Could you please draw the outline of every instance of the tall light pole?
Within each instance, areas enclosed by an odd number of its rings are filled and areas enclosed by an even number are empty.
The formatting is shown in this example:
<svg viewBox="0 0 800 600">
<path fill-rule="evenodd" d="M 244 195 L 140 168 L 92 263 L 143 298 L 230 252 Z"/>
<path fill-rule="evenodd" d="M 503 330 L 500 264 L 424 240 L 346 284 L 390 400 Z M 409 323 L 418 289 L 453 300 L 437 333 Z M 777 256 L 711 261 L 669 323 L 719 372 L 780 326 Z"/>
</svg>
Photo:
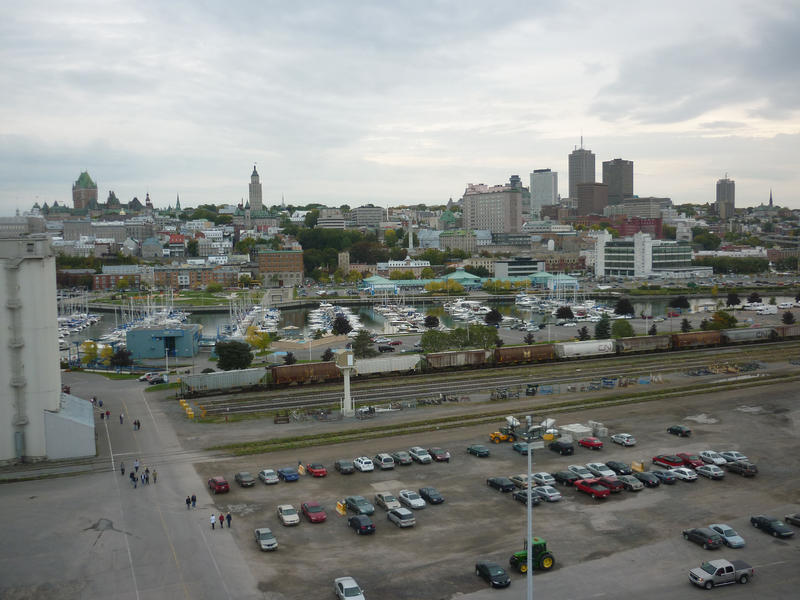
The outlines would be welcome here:
<svg viewBox="0 0 800 600">
<path fill-rule="evenodd" d="M 532 575 L 533 567 L 532 528 L 532 448 L 529 436 L 526 435 L 527 451 L 527 532 L 526 545 L 527 551 L 526 555 L 527 569 L 526 573 L 527 587 L 527 600 L 533 600 L 533 579 Z M 531 428 L 531 415 L 526 415 L 526 432 L 530 432 Z"/>
</svg>

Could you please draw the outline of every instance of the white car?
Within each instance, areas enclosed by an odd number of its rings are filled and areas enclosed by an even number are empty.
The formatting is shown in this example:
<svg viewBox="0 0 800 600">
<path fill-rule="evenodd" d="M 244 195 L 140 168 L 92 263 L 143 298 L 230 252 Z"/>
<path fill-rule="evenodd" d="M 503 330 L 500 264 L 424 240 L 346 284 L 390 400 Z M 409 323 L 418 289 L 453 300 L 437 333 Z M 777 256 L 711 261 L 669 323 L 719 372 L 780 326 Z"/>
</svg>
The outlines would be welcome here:
<svg viewBox="0 0 800 600">
<path fill-rule="evenodd" d="M 725 451 L 719 453 L 727 462 L 742 461 L 749 461 L 748 457 L 741 453 L 737 451 Z"/>
<path fill-rule="evenodd" d="M 510 475 L 508 478 L 515 484 L 515 486 L 521 489 L 526 489 L 528 485 L 528 479 L 527 474 L 522 473 L 514 475 Z"/>
<path fill-rule="evenodd" d="M 268 485 L 275 484 L 279 483 L 280 479 L 274 469 L 263 469 L 258 473 L 258 477 L 263 483 Z"/>
<path fill-rule="evenodd" d="M 365 596 L 363 591 L 359 586 L 354 578 L 350 577 L 343 577 L 335 579 L 334 584 L 335 594 L 339 600 L 365 600 Z"/>
<path fill-rule="evenodd" d="M 700 466 L 695 469 L 696 474 L 715 480 L 724 479 L 725 473 L 719 466 L 706 464 L 707 465 Z"/>
<path fill-rule="evenodd" d="M 582 479 L 590 479 L 595 476 L 585 467 L 581 465 L 569 465 L 568 470 L 578 476 Z"/>
<path fill-rule="evenodd" d="M 682 467 L 677 467 L 669 470 L 675 477 L 684 481 L 693 481 L 697 480 L 697 475 L 694 470 L 688 468 Z"/>
<path fill-rule="evenodd" d="M 555 486 L 556 482 L 553 476 L 546 472 L 541 472 L 532 474 L 532 481 L 539 485 L 544 486 Z"/>
<path fill-rule="evenodd" d="M 589 471 L 594 475 L 598 477 L 605 477 L 616 478 L 616 473 L 603 463 L 588 463 L 586 466 Z"/>
<path fill-rule="evenodd" d="M 726 524 L 712 524 L 708 527 L 721 536 L 725 545 L 731 548 L 740 548 L 745 546 L 745 540 L 732 528 Z"/>
<path fill-rule="evenodd" d="M 375 504 L 382 507 L 388 511 L 397 508 L 401 508 L 400 502 L 396 499 L 394 495 L 389 492 L 379 492 L 374 495 Z"/>
<path fill-rule="evenodd" d="M 426 507 L 426 501 L 420 497 L 418 493 L 412 490 L 403 489 L 397 494 L 400 502 L 410 508 L 415 509 L 422 509 Z"/>
<path fill-rule="evenodd" d="M 353 464 L 356 469 L 362 472 L 370 472 L 374 470 L 374 465 L 372 460 L 366 456 L 362 456 L 354 459 Z"/>
<path fill-rule="evenodd" d="M 548 502 L 555 502 L 561 500 L 562 496 L 556 489 L 551 486 L 539 486 L 532 488 L 532 494 L 539 497 Z"/>
<path fill-rule="evenodd" d="M 277 514 L 283 525 L 287 526 L 298 525 L 300 522 L 300 518 L 296 509 L 291 505 L 279 505 L 277 508 Z"/>
<path fill-rule="evenodd" d="M 698 453 L 700 457 L 705 463 L 719 466 L 727 463 L 728 461 L 718 453 L 712 450 L 706 450 Z"/>
<path fill-rule="evenodd" d="M 619 433 L 611 436 L 611 441 L 626 447 L 634 446 L 636 444 L 636 440 L 631 434 L 625 433 Z"/>
<path fill-rule="evenodd" d="M 432 462 L 432 458 L 426 449 L 417 446 L 409 449 L 409 453 L 413 460 L 422 464 L 429 464 Z"/>
<path fill-rule="evenodd" d="M 139 382 L 149 381 L 151 377 L 153 377 L 159 375 L 159 372 L 147 372 L 139 377 L 138 380 Z"/>
</svg>

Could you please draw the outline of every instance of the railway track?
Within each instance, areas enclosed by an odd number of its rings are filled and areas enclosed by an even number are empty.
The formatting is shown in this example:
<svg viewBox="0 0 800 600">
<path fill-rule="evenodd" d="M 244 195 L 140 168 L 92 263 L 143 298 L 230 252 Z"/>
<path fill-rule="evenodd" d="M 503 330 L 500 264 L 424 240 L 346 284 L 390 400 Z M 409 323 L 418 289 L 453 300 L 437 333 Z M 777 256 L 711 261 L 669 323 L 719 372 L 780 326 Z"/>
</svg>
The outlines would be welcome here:
<svg viewBox="0 0 800 600">
<path fill-rule="evenodd" d="M 637 378 L 654 374 L 674 373 L 709 365 L 709 356 L 734 362 L 779 360 L 784 360 L 793 351 L 800 351 L 800 342 L 779 342 L 749 346 L 704 349 L 670 353 L 670 367 L 665 369 L 662 355 L 645 354 L 628 357 L 600 358 L 564 363 L 551 363 L 418 376 L 359 382 L 352 387 L 355 406 L 380 404 L 426 398 L 442 394 L 462 396 L 486 394 L 497 388 L 517 388 L 523 395 L 525 385 L 529 383 L 558 386 L 573 385 L 607 376 Z M 310 388 L 272 391 L 193 401 L 208 415 L 258 413 L 312 408 L 339 405 L 342 395 L 339 384 L 327 384 Z"/>
</svg>

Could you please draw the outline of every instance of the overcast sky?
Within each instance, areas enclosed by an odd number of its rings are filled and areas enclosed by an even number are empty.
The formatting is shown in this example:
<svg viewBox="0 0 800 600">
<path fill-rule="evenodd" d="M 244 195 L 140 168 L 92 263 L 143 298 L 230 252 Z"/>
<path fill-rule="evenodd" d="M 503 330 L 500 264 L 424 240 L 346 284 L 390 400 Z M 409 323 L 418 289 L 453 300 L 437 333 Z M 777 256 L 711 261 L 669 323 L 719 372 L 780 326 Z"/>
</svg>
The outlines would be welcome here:
<svg viewBox="0 0 800 600">
<path fill-rule="evenodd" d="M 123 203 L 149 192 L 156 206 L 172 205 L 179 193 L 182 205 L 235 203 L 245 196 L 254 162 L 261 174 L 265 204 L 317 202 L 332 205 L 443 203 L 461 196 L 467 183 L 501 184 L 518 173 L 526 184 L 533 168 L 558 170 L 561 195 L 568 195 L 567 155 L 580 140 L 597 155 L 597 180 L 602 180 L 602 161 L 618 157 L 634 161 L 636 195 L 670 196 L 675 203 L 714 201 L 716 180 L 727 174 L 736 181 L 737 207 L 767 202 L 771 187 L 777 204 L 800 209 L 800 7 L 796 0 L 761 2 L 619 2 L 471 1 L 253 1 L 21 2 L 0 0 L 0 215 L 28 209 L 35 202 L 71 202 L 71 185 L 84 169 L 98 182 L 100 202 L 113 190 Z"/>
</svg>

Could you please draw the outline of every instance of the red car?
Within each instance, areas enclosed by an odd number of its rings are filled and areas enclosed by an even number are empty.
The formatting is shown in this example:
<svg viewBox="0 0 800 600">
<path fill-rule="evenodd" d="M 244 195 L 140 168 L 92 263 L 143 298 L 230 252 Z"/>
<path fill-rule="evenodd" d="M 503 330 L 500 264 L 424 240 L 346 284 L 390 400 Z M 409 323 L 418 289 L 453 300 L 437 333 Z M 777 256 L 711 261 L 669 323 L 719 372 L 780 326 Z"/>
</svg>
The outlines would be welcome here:
<svg viewBox="0 0 800 600">
<path fill-rule="evenodd" d="M 593 437 L 587 437 L 579 440 L 578 444 L 583 447 L 595 450 L 599 450 L 603 448 L 603 442 L 597 438 Z"/>
<path fill-rule="evenodd" d="M 389 342 L 388 343 L 388 344 L 393 346 L 402 345 L 402 341 L 400 340 L 393 340 Z"/>
<path fill-rule="evenodd" d="M 441 462 L 449 462 L 450 458 L 450 453 L 442 448 L 434 447 L 427 450 L 429 454 L 430 454 L 434 461 Z"/>
<path fill-rule="evenodd" d="M 324 509 L 316 502 L 306 502 L 301 504 L 301 513 L 312 523 L 320 523 L 326 521 L 327 515 Z"/>
<path fill-rule="evenodd" d="M 678 453 L 675 455 L 683 460 L 683 465 L 693 469 L 704 465 L 704 461 L 696 454 L 684 453 Z"/>
<path fill-rule="evenodd" d="M 611 493 L 609 489 L 601 484 L 597 479 L 582 479 L 574 482 L 574 486 L 577 490 L 591 495 L 594 499 L 598 500 L 607 498 Z"/>
<path fill-rule="evenodd" d="M 328 474 L 325 466 L 319 463 L 311 463 L 306 465 L 307 474 L 308 473 L 314 477 L 324 477 Z"/>
<path fill-rule="evenodd" d="M 229 483 L 221 476 L 216 476 L 218 477 L 213 477 L 208 480 L 208 487 L 212 490 L 214 494 L 222 493 L 226 493 L 230 491 Z"/>
<path fill-rule="evenodd" d="M 615 477 L 603 477 L 597 479 L 597 483 L 607 488 L 611 493 L 617 493 L 623 491 L 625 488 L 624 484 Z"/>
<path fill-rule="evenodd" d="M 653 457 L 652 462 L 654 464 L 656 464 L 668 469 L 684 466 L 684 460 L 678 456 L 672 455 L 663 454 Z"/>
</svg>

